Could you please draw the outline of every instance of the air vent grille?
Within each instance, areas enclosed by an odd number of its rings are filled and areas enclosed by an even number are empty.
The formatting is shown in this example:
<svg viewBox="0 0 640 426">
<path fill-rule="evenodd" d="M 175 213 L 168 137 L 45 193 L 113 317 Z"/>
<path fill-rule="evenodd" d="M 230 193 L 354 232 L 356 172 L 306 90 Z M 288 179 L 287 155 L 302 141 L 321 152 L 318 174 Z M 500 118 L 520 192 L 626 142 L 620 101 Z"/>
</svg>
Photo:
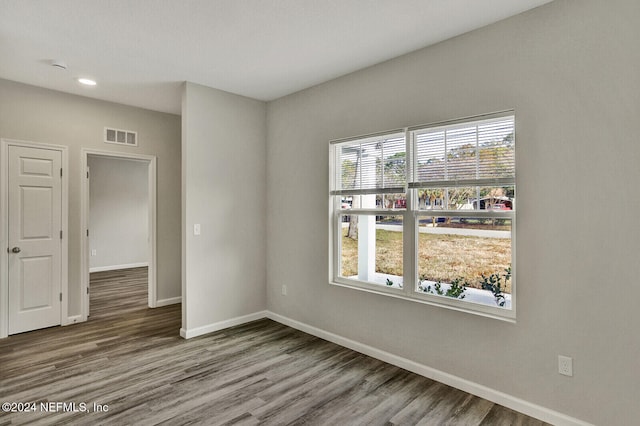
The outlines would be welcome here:
<svg viewBox="0 0 640 426">
<path fill-rule="evenodd" d="M 137 132 L 132 131 L 105 127 L 104 132 L 104 142 L 109 143 L 132 146 L 137 146 L 138 142 L 137 137 Z"/>
</svg>

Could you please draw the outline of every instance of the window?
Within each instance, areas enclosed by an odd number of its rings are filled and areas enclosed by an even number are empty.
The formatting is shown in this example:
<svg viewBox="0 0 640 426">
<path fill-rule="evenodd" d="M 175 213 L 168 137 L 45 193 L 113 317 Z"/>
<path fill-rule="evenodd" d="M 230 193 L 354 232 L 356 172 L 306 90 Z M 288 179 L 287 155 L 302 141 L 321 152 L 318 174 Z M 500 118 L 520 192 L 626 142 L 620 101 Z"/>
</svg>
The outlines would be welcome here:
<svg viewBox="0 0 640 426">
<path fill-rule="evenodd" d="M 515 226 L 515 129 L 513 112 L 509 112 L 432 125 L 420 126 L 371 136 L 334 141 L 330 145 L 331 249 L 330 282 L 410 299 L 503 318 L 513 318 L 515 314 L 515 266 L 513 253 Z"/>
<path fill-rule="evenodd" d="M 404 220 L 406 213 L 406 146 L 405 133 L 401 131 L 332 144 L 333 169 L 332 195 L 335 207 L 334 229 L 336 244 L 336 277 L 355 285 L 371 285 L 396 290 L 403 289 Z"/>
</svg>

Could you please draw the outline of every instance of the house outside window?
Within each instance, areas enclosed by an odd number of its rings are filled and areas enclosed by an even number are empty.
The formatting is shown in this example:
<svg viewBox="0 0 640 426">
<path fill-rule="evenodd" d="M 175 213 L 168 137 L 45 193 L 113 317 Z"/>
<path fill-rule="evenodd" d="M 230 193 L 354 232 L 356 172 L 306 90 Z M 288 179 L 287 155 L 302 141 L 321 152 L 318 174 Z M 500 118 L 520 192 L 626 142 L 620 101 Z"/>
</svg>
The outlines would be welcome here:
<svg viewBox="0 0 640 426">
<path fill-rule="evenodd" d="M 362 137 L 332 141 L 330 145 L 330 226 L 331 232 L 330 283 L 504 319 L 515 319 L 515 119 L 513 111 L 503 113 L 409 128 Z"/>
</svg>

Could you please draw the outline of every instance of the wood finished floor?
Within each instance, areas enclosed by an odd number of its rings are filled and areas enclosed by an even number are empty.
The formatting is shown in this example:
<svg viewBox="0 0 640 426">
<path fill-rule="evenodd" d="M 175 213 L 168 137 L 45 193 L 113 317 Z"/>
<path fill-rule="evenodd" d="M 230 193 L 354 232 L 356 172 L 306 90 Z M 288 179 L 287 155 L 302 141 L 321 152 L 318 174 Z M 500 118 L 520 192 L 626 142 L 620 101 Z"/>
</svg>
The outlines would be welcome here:
<svg viewBox="0 0 640 426">
<path fill-rule="evenodd" d="M 91 320 L 96 320 L 115 315 L 119 316 L 147 308 L 148 304 L 147 290 L 148 290 L 147 267 L 142 267 L 122 270 L 111 271 L 95 272 L 90 274 L 90 316 Z"/>
<path fill-rule="evenodd" d="M 180 304 L 150 310 L 146 306 L 146 268 L 135 270 L 92 274 L 91 317 L 88 322 L 66 327 L 57 327 L 16 335 L 0 340 L 0 402 L 66 402 L 85 403 L 91 412 L 95 403 L 108 405 L 108 412 L 0 413 L 0 424 L 149 425 L 256 425 L 540 425 L 544 423 L 458 390 L 269 320 L 261 320 L 186 341 L 177 335 L 182 321 Z"/>
</svg>

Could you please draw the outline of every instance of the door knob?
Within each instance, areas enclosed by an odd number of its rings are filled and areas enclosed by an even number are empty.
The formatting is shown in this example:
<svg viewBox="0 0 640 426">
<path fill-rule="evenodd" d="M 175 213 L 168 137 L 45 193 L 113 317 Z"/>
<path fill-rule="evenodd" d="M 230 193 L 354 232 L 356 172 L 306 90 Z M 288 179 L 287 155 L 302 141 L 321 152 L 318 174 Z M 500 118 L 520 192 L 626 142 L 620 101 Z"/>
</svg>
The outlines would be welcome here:
<svg viewBox="0 0 640 426">
<path fill-rule="evenodd" d="M 11 251 L 14 253 L 18 253 L 22 250 L 18 247 L 13 247 Z"/>
</svg>

